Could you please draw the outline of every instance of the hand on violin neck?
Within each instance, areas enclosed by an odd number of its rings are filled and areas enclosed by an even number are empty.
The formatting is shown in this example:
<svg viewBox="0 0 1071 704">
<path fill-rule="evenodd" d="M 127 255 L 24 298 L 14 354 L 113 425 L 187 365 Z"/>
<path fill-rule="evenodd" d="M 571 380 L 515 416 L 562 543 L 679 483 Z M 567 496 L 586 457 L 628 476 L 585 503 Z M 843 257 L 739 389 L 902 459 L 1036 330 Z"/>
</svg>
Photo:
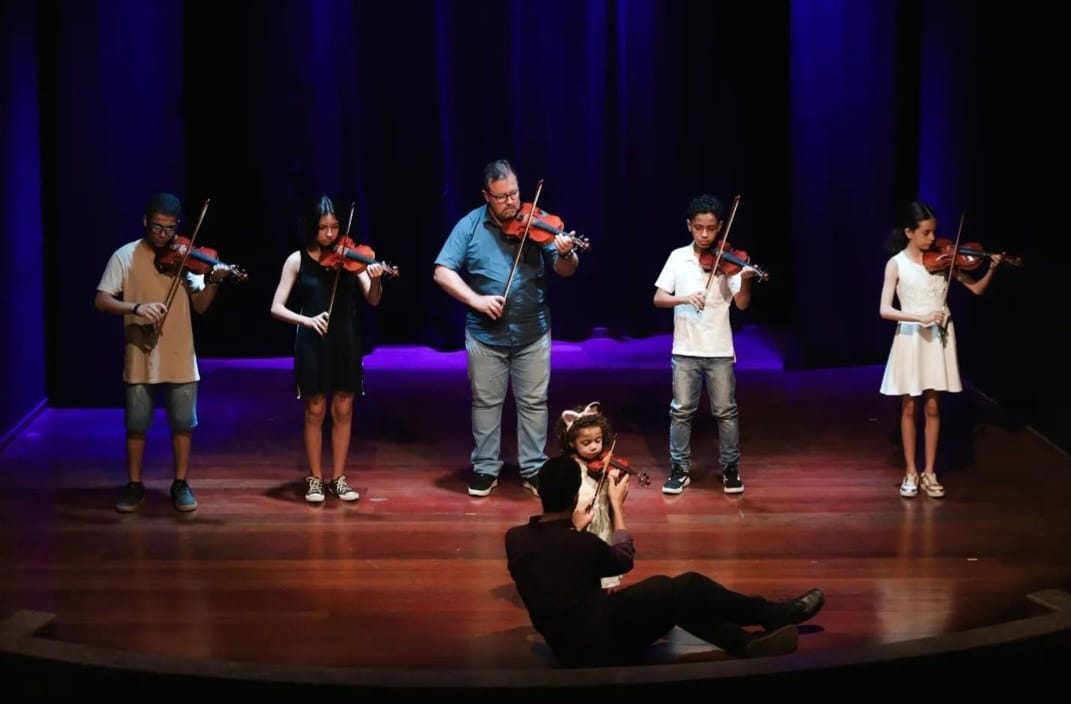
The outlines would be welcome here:
<svg viewBox="0 0 1071 704">
<path fill-rule="evenodd" d="M 620 514 L 629 492 L 630 482 L 630 475 L 623 472 L 615 472 L 619 476 L 614 476 L 611 481 L 607 483 L 607 493 L 611 506 L 617 514 Z"/>
<path fill-rule="evenodd" d="M 566 234 L 556 235 L 554 239 L 554 245 L 560 257 L 566 257 L 575 252 L 574 240 L 575 230 Z"/>
</svg>

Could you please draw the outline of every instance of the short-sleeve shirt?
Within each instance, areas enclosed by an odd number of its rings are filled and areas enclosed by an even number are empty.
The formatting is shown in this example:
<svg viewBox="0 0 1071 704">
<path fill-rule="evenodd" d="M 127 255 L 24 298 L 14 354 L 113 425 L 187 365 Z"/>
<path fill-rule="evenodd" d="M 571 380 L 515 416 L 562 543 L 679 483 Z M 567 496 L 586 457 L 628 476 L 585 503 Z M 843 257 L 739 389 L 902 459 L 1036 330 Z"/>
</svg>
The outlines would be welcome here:
<svg viewBox="0 0 1071 704">
<path fill-rule="evenodd" d="M 706 297 L 704 310 L 700 313 L 695 307 L 687 303 L 674 306 L 674 326 L 672 354 L 697 357 L 730 357 L 736 359 L 730 319 L 730 308 L 734 295 L 741 289 L 742 277 L 740 273 L 729 276 L 717 272 Z M 656 287 L 676 296 L 687 296 L 706 289 L 711 274 L 703 269 L 691 244 L 672 251 L 655 283 Z"/>
<path fill-rule="evenodd" d="M 146 319 L 130 314 L 123 315 L 125 346 L 123 381 L 132 384 L 187 383 L 200 380 L 194 345 L 189 294 L 204 289 L 204 276 L 185 273 L 172 301 L 163 326 L 153 347 L 146 351 L 138 343 L 146 339 L 146 331 L 151 328 Z M 159 272 L 155 265 L 155 251 L 142 238 L 122 246 L 111 255 L 97 289 L 117 297 L 122 294 L 122 301 L 134 303 L 165 302 L 174 279 L 171 275 Z"/>
<path fill-rule="evenodd" d="M 466 331 L 483 344 L 502 347 L 521 347 L 531 344 L 551 330 L 551 317 L 547 294 L 548 285 L 546 273 L 558 259 L 558 252 L 552 242 L 542 246 L 529 240 L 525 245 L 510 284 L 502 317 L 495 321 L 470 309 L 466 316 Z M 476 293 L 482 295 L 503 295 L 517 256 L 519 239 L 508 238 L 495 221 L 486 204 L 469 212 L 455 225 L 434 262 L 457 272 Z"/>
</svg>

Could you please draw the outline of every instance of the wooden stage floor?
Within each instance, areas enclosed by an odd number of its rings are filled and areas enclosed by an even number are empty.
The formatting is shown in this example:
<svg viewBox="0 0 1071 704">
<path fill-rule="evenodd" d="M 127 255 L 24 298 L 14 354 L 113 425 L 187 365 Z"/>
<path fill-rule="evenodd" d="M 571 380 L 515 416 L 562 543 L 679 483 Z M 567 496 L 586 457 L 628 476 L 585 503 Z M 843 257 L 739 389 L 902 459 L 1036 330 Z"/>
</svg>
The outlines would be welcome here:
<svg viewBox="0 0 1071 704">
<path fill-rule="evenodd" d="M 503 532 L 539 511 L 539 501 L 522 489 L 515 465 L 506 464 L 499 487 L 487 499 L 467 496 L 470 446 L 468 392 L 462 353 L 381 349 L 366 359 L 366 394 L 357 404 L 348 476 L 362 494 L 359 503 L 307 506 L 302 497 L 301 402 L 292 398 L 289 360 L 204 360 L 191 482 L 201 506 L 194 514 L 178 514 L 169 505 L 170 451 L 166 424 L 159 413 L 149 439 L 145 476 L 150 493 L 139 512 L 120 516 L 112 507 L 124 475 L 121 410 L 45 410 L 0 453 L 0 618 L 24 609 L 54 614 L 49 638 L 62 642 L 192 661 L 405 672 L 483 673 L 552 670 L 555 666 L 517 598 L 504 563 Z M 634 488 L 627 502 L 639 560 L 625 585 L 652 574 L 699 570 L 738 590 L 788 598 L 817 585 L 828 594 L 824 611 L 801 630 L 800 654 L 841 652 L 965 631 L 1038 615 L 1046 610 L 1026 597 L 1044 588 L 1071 591 L 1071 459 L 1026 428 L 1016 427 L 970 392 L 944 398 L 941 473 L 947 497 L 903 499 L 896 492 L 903 468 L 896 436 L 899 401 L 878 395 L 881 367 L 799 371 L 742 363 L 738 375 L 745 494 L 727 497 L 718 483 L 713 423 L 704 408 L 696 419 L 694 482 L 678 497 L 659 492 L 667 468 L 668 342 L 596 340 L 581 344 L 556 343 L 550 397 L 551 417 L 577 403 L 600 400 L 619 432 L 618 453 L 652 475 L 652 486 Z M 681 631 L 652 650 L 651 665 L 728 659 Z M 506 404 L 503 456 L 515 456 L 513 406 Z"/>
</svg>

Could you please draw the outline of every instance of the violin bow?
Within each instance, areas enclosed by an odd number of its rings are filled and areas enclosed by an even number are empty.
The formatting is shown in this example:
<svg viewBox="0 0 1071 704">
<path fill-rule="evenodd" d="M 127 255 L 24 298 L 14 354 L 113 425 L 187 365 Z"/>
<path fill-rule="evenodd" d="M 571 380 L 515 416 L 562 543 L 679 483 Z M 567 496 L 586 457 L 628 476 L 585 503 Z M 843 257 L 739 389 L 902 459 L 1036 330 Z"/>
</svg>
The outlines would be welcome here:
<svg viewBox="0 0 1071 704">
<path fill-rule="evenodd" d="M 204 219 L 211 199 L 206 199 L 204 202 L 194 229 L 190 237 L 190 241 L 186 251 L 183 256 L 177 269 L 177 272 L 171 283 L 165 302 L 166 308 L 164 314 L 155 326 L 155 332 L 159 333 L 161 331 L 172 304 L 174 298 L 177 293 L 181 280 L 182 273 L 185 269 L 186 264 L 195 246 L 195 241 Z"/>
<path fill-rule="evenodd" d="M 724 252 L 725 243 L 727 242 L 729 233 L 737 211 L 741 197 L 737 194 L 734 198 L 725 230 L 720 242 L 714 263 L 711 270 L 705 289 L 704 300 L 709 293 L 713 282 L 716 276 L 717 270 Z M 697 314 L 702 315 L 702 309 L 700 309 Z"/>
<path fill-rule="evenodd" d="M 532 222 L 535 217 L 537 203 L 540 196 L 543 185 L 543 179 L 539 179 L 537 186 L 535 197 L 533 198 L 531 210 L 526 222 L 525 228 L 522 234 L 513 265 L 504 290 L 503 297 L 508 299 L 508 293 L 513 279 L 517 269 L 528 237 Z"/>
<path fill-rule="evenodd" d="M 604 485 L 609 474 L 610 467 L 617 440 L 616 435 L 606 455 L 603 459 L 603 469 L 601 475 L 597 484 L 591 501 L 585 511 L 591 512 L 598 497 Z"/>
<path fill-rule="evenodd" d="M 345 240 L 349 238 L 355 211 L 355 200 L 351 205 L 345 234 L 339 238 L 335 251 L 344 257 L 344 246 Z M 344 267 L 341 261 L 336 270 L 336 275 L 333 284 L 327 312 L 329 325 L 335 299 L 341 271 Z"/>
<path fill-rule="evenodd" d="M 948 296 L 955 269 L 955 265 L 959 242 L 960 242 L 965 218 L 965 210 L 961 215 L 954 244 L 952 250 L 952 259 L 949 268 L 949 275 L 945 285 L 944 292 L 942 298 L 942 309 L 946 306 Z M 945 337 L 947 328 L 947 320 L 940 327 L 942 341 Z"/>
</svg>

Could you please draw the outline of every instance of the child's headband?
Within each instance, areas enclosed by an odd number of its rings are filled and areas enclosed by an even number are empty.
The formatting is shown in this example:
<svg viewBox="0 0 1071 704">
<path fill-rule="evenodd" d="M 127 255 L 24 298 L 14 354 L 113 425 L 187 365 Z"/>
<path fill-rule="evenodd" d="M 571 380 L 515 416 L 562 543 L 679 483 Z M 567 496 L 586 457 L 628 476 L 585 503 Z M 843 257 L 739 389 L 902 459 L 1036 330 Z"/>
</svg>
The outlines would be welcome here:
<svg viewBox="0 0 1071 704">
<path fill-rule="evenodd" d="M 562 411 L 561 417 L 565 423 L 566 431 L 570 429 L 573 423 L 581 417 L 586 416 L 599 415 L 601 411 L 599 402 L 595 401 L 588 404 L 583 410 L 579 412 L 571 410 Z"/>
</svg>

